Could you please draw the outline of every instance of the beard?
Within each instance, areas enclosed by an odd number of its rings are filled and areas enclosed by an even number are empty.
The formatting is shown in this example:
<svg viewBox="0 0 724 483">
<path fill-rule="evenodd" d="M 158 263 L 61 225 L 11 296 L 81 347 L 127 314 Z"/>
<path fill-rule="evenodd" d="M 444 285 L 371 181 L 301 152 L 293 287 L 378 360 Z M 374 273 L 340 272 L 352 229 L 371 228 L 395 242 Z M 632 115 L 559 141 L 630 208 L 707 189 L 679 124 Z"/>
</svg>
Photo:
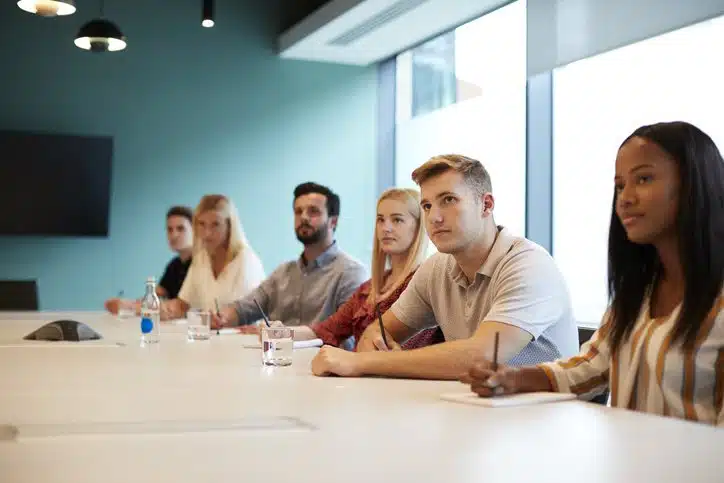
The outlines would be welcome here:
<svg viewBox="0 0 724 483">
<path fill-rule="evenodd" d="M 322 240 L 326 233 L 328 227 L 328 223 L 325 223 L 317 229 L 306 235 L 301 233 L 300 230 L 304 228 L 313 229 L 310 225 L 304 224 L 300 225 L 295 231 L 297 239 L 304 245 L 309 245 L 314 244 Z"/>
</svg>

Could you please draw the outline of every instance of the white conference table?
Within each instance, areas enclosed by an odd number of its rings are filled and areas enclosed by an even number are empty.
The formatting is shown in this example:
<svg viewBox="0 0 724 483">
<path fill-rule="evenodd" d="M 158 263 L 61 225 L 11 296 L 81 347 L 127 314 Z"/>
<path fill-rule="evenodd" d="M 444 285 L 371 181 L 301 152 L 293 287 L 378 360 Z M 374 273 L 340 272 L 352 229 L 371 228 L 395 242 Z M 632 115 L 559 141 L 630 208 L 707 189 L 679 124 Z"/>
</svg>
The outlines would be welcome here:
<svg viewBox="0 0 724 483">
<path fill-rule="evenodd" d="M 265 481 L 334 483 L 405 482 L 639 482 L 724 482 L 724 431 L 698 424 L 572 401 L 515 408 L 486 408 L 442 401 L 439 394 L 467 390 L 461 383 L 370 378 L 317 378 L 310 374 L 309 362 L 318 349 L 296 349 L 292 366 L 275 368 L 261 366 L 259 350 L 242 347 L 254 337 L 236 335 L 214 336 L 207 342 L 186 343 L 184 326 L 163 326 L 161 344 L 143 349 L 138 343 L 138 323 L 97 313 L 0 313 L 0 424 L 14 425 L 20 431 L 15 439 L 0 442 L 0 483 L 104 482 L 149 482 L 160 483 Z M 46 322 L 64 318 L 86 322 L 104 335 L 104 340 L 80 344 L 23 342 L 21 337 Z"/>
</svg>

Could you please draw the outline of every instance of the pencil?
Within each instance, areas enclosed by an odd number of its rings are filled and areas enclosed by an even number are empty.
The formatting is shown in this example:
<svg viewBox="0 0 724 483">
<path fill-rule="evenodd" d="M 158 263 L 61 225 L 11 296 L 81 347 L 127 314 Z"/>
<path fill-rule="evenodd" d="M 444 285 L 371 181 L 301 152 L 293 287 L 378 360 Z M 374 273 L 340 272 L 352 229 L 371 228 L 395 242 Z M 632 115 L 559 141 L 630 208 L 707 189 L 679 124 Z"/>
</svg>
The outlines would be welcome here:
<svg viewBox="0 0 724 483">
<path fill-rule="evenodd" d="M 379 304 L 377 304 L 376 307 L 379 325 L 383 341 L 384 342 L 387 349 L 391 348 L 390 347 L 387 340 L 385 330 L 382 319 L 381 312 L 379 308 Z"/>
<path fill-rule="evenodd" d="M 494 350 L 492 366 L 493 371 L 497 371 L 498 369 L 498 361 L 499 339 L 499 332 L 496 331 L 495 335 L 494 344 Z"/>
<path fill-rule="evenodd" d="M 221 317 L 219 305 L 218 300 L 218 298 L 214 300 L 216 308 L 216 313 L 217 317 Z M 217 335 L 220 335 L 220 329 L 217 329 L 216 332 Z"/>
<path fill-rule="evenodd" d="M 264 311 L 261 306 L 255 298 L 254 297 L 254 302 L 260 311 L 262 316 L 264 319 L 267 326 L 267 327 L 271 327 L 270 321 Z"/>
</svg>

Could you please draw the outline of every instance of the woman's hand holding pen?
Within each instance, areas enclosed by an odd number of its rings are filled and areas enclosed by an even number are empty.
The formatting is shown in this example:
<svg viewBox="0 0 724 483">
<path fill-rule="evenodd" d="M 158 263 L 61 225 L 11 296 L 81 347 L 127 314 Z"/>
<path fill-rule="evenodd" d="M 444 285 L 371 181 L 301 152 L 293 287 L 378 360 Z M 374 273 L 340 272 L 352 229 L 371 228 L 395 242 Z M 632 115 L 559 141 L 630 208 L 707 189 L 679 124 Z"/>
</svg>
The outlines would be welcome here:
<svg viewBox="0 0 724 483">
<path fill-rule="evenodd" d="M 521 392 L 522 387 L 520 383 L 520 374 L 519 370 L 515 368 L 502 366 L 498 362 L 500 332 L 495 332 L 494 343 L 492 358 L 491 362 L 485 361 L 474 366 L 470 369 L 468 373 L 463 375 L 460 381 L 471 386 L 471 391 L 482 397 L 489 397 L 491 396 Z"/>
<path fill-rule="evenodd" d="M 386 336 L 387 337 L 383 338 L 380 327 L 376 322 L 368 326 L 361 336 L 357 346 L 357 352 L 376 351 L 401 350 L 400 346 L 387 331 Z M 385 343 L 385 339 L 389 345 L 388 347 Z"/>
<path fill-rule="evenodd" d="M 234 325 L 237 320 L 236 310 L 232 307 L 226 307 L 221 310 L 211 314 L 211 329 L 215 330 Z"/>
<path fill-rule="evenodd" d="M 543 369 L 535 366 L 525 367 L 515 367 L 499 365 L 497 370 L 493 370 L 493 364 L 489 362 L 482 362 L 471 368 L 469 372 L 460 378 L 461 382 L 470 385 L 471 391 L 482 397 L 486 397 L 527 392 L 550 392 L 554 390 L 548 377 Z"/>
<path fill-rule="evenodd" d="M 468 373 L 464 374 L 460 379 L 464 384 L 470 385 L 471 391 L 483 397 L 487 397 L 504 394 L 511 394 L 520 392 L 518 383 L 517 370 L 516 368 L 505 366 L 499 364 L 496 371 L 492 362 L 485 361 L 477 364 L 470 369 Z"/>
</svg>

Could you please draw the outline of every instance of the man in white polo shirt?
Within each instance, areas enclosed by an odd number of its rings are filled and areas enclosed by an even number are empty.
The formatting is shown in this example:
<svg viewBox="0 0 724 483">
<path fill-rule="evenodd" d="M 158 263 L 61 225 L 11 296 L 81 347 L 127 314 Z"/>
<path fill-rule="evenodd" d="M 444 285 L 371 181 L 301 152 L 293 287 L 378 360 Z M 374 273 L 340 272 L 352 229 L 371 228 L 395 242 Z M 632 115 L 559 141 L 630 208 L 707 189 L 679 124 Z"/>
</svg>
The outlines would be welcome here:
<svg viewBox="0 0 724 483">
<path fill-rule="evenodd" d="M 387 347 L 378 324 L 371 324 L 361 338 L 356 354 L 329 347 L 322 348 L 311 364 L 315 375 L 361 376 L 366 375 L 438 379 L 456 379 L 478 361 L 492 358 L 495 334 L 499 333 L 498 362 L 510 365 L 525 365 L 569 356 L 578 352 L 577 333 L 566 285 L 553 259 L 543 248 L 496 225 L 493 216 L 495 202 L 489 175 L 479 161 L 457 155 L 435 156 L 413 172 L 412 178 L 421 188 L 423 208 L 427 232 L 439 252 L 431 257 L 418 269 L 407 288 L 383 318 Z M 439 325 L 445 337 L 445 343 L 409 351 L 399 351 L 399 344 L 420 330 Z"/>
</svg>

